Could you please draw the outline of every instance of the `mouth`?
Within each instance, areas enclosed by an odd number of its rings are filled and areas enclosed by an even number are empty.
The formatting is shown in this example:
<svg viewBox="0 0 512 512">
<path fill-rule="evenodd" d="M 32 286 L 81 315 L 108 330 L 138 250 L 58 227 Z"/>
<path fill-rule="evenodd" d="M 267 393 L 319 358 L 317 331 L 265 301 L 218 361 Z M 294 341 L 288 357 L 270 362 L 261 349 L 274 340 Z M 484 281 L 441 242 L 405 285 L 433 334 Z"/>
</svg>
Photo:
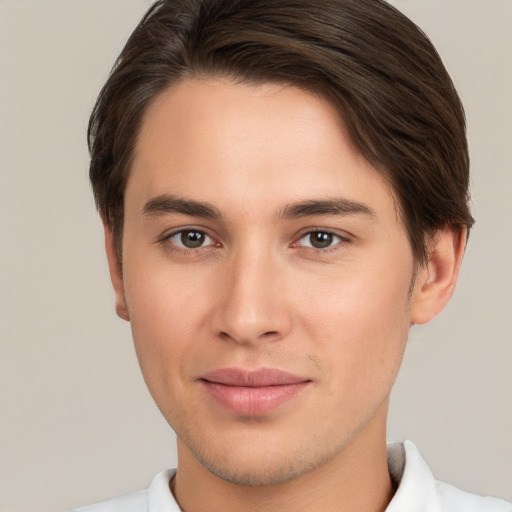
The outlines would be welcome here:
<svg viewBox="0 0 512 512">
<path fill-rule="evenodd" d="M 237 368 L 225 368 L 203 375 L 198 379 L 209 395 L 217 403 L 227 410 L 238 415 L 247 416 L 261 416 L 269 413 L 281 405 L 289 401 L 301 393 L 310 385 L 313 381 L 277 369 L 265 368 L 254 370 L 245 370 Z"/>
</svg>

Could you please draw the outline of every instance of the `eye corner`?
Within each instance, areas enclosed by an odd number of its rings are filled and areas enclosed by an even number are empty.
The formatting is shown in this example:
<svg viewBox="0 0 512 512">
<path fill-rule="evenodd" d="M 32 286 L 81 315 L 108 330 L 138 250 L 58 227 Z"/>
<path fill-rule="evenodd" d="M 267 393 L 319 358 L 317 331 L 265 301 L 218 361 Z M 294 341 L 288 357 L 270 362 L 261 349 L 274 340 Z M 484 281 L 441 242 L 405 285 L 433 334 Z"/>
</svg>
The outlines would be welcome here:
<svg viewBox="0 0 512 512">
<path fill-rule="evenodd" d="M 344 247 L 348 244 L 352 242 L 352 237 L 348 234 L 344 234 L 330 228 L 312 227 L 304 230 L 295 237 L 293 243 L 290 244 L 290 248 L 297 249 L 303 249 L 307 251 L 313 251 L 319 254 L 334 252 Z"/>
<path fill-rule="evenodd" d="M 184 226 L 167 231 L 156 240 L 156 243 L 160 245 L 167 251 L 176 252 L 186 254 L 191 254 L 213 248 L 215 249 L 221 247 L 221 243 L 204 229 L 199 227 L 189 226 Z"/>
</svg>

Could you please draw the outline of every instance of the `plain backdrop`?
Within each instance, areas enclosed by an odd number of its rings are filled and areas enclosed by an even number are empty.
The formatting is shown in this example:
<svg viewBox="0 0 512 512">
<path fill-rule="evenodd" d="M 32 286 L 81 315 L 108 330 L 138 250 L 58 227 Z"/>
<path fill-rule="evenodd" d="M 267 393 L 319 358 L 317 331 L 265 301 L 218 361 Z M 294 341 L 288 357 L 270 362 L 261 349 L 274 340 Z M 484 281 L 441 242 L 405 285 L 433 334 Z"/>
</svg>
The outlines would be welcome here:
<svg viewBox="0 0 512 512">
<path fill-rule="evenodd" d="M 58 511 L 147 486 L 156 471 L 175 465 L 174 435 L 160 415 L 142 381 L 132 346 L 129 326 L 116 318 L 104 254 L 101 226 L 94 207 L 87 176 L 86 124 L 93 102 L 127 36 L 150 3 L 142 0 L 0 0 L 0 508 L 2 512 L 41 512 Z M 405 360 L 395 388 L 391 406 L 388 439 L 414 439 L 438 478 L 467 489 L 512 499 L 512 237 L 510 225 L 512 220 L 512 126 L 512 0 L 397 0 L 393 3 L 421 26 L 432 39 L 450 71 L 466 107 L 471 150 L 473 211 L 477 221 L 470 240 L 458 289 L 449 307 L 431 325 L 413 328 Z"/>
</svg>

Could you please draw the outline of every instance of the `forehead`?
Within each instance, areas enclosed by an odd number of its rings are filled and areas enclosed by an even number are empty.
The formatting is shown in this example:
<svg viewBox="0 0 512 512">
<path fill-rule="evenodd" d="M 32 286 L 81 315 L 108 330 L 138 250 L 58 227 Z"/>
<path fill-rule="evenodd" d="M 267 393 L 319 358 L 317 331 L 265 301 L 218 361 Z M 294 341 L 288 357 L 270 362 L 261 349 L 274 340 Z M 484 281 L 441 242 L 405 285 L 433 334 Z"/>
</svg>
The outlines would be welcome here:
<svg viewBox="0 0 512 512">
<path fill-rule="evenodd" d="M 272 83 L 248 85 L 222 79 L 188 79 L 158 95 L 146 110 L 136 145 L 133 163 L 126 193 L 128 198 L 136 191 L 138 196 L 151 197 L 164 193 L 197 198 L 226 207 L 240 197 L 248 204 L 272 201 L 286 203 L 318 197 L 349 195 L 348 199 L 374 201 L 375 193 L 392 198 L 388 184 L 355 148 L 339 115 L 328 101 L 294 86 Z"/>
<path fill-rule="evenodd" d="M 148 106 L 143 117 L 136 147 L 136 154 L 165 139 L 166 144 L 172 144 L 171 149 L 177 154 L 184 138 L 189 144 L 195 140 L 204 144 L 207 138 L 215 148 L 215 152 L 221 154 L 226 136 L 233 144 L 251 142 L 253 147 L 258 143 L 275 152 L 272 144 L 277 134 L 283 143 L 313 147 L 320 138 L 336 138 L 345 145 L 349 144 L 349 138 L 344 125 L 334 108 L 325 100 L 309 92 L 291 85 L 277 83 L 245 84 L 222 78 L 184 79 L 157 96 Z M 203 152 L 211 148 L 203 146 Z M 305 123 L 310 122 L 310 130 Z"/>
</svg>

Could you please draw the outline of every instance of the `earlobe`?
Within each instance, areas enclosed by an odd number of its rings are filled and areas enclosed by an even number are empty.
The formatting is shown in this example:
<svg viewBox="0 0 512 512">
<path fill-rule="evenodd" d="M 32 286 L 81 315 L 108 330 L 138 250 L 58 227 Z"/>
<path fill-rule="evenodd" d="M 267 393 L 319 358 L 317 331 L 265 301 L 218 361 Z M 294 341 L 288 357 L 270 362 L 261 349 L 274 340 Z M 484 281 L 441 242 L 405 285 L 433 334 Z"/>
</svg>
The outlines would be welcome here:
<svg viewBox="0 0 512 512">
<path fill-rule="evenodd" d="M 128 322 L 130 320 L 124 292 L 124 284 L 121 263 L 117 254 L 115 242 L 111 227 L 109 227 L 104 221 L 105 246 L 111 280 L 115 295 L 115 307 L 117 315 Z"/>
<path fill-rule="evenodd" d="M 423 324 L 428 322 L 441 312 L 451 298 L 455 288 L 466 244 L 467 234 L 467 229 L 446 228 L 437 231 L 430 241 L 429 246 L 429 255 L 427 263 L 418 270 L 411 303 L 411 324 Z"/>
</svg>

